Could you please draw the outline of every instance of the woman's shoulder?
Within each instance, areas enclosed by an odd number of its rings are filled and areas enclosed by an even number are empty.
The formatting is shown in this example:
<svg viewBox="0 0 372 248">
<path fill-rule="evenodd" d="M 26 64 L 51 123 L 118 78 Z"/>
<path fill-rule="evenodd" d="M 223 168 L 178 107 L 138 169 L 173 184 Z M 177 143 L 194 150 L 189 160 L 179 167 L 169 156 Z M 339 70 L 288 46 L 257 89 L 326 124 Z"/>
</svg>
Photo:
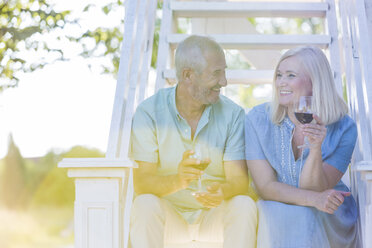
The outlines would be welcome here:
<svg viewBox="0 0 372 248">
<path fill-rule="evenodd" d="M 357 134 L 357 127 L 355 121 L 348 115 L 346 115 L 344 116 L 334 123 L 331 124 L 327 126 L 328 131 L 332 132 L 337 133 L 340 135 L 347 133 L 352 136 L 356 136 Z"/>
<path fill-rule="evenodd" d="M 255 119 L 265 119 L 270 118 L 269 114 L 269 110 L 270 106 L 269 103 L 264 103 L 259 105 L 258 105 L 247 111 L 246 112 L 246 118 L 254 120 Z"/>
<path fill-rule="evenodd" d="M 259 105 L 258 105 L 253 108 L 246 113 L 246 122 L 250 122 L 252 124 L 251 125 L 259 127 L 261 126 L 265 126 L 272 122 L 271 121 L 269 111 L 270 113 L 270 104 L 268 103 L 264 103 Z"/>
<path fill-rule="evenodd" d="M 348 115 L 346 115 L 342 117 L 339 121 L 342 125 L 349 126 L 356 126 L 355 121 Z"/>
<path fill-rule="evenodd" d="M 338 130 L 346 130 L 351 128 L 352 129 L 356 129 L 356 125 L 354 120 L 348 115 L 344 115 L 344 116 L 334 123 L 330 124 L 329 127 L 332 127 Z"/>
</svg>

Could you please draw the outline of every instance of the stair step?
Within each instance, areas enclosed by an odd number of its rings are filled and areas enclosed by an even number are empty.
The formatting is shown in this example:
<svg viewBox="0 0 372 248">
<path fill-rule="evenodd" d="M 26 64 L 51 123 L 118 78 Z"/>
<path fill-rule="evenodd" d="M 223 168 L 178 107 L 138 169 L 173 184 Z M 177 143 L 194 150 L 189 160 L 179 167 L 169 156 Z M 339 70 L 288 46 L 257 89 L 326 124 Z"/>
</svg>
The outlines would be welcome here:
<svg viewBox="0 0 372 248">
<path fill-rule="evenodd" d="M 224 49 L 284 49 L 304 45 L 313 45 L 317 46 L 321 48 L 327 48 L 329 43 L 331 42 L 331 37 L 328 35 L 279 35 L 241 34 L 208 34 L 208 36 L 212 38 L 221 45 Z M 184 34 L 168 34 L 167 40 L 174 49 L 177 44 L 189 36 L 190 35 Z"/>
<path fill-rule="evenodd" d="M 328 3 L 320 2 L 305 2 L 301 3 L 287 2 L 198 2 L 185 2 L 171 1 L 170 5 L 170 9 L 173 10 L 176 17 L 299 17 L 303 18 L 312 17 L 325 17 L 328 7 Z"/>
<path fill-rule="evenodd" d="M 227 69 L 226 72 L 226 77 L 229 84 L 265 84 L 272 83 L 273 80 L 274 70 L 235 70 Z M 167 69 L 169 70 L 164 70 L 163 75 L 163 76 L 168 82 L 168 83 L 172 85 L 176 83 L 176 74 L 174 69 Z"/>
</svg>

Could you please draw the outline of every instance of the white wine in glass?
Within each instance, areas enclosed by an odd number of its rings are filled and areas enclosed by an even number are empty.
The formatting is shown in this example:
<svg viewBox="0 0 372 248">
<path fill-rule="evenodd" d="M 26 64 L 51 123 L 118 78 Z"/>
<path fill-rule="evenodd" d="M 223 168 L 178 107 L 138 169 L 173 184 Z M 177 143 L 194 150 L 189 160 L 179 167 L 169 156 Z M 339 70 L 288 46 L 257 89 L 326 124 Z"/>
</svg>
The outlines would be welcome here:
<svg viewBox="0 0 372 248">
<path fill-rule="evenodd" d="M 195 167 L 203 171 L 208 167 L 209 163 L 205 163 L 206 160 L 209 160 L 209 151 L 207 146 L 202 144 L 197 143 L 194 147 L 194 153 L 192 156 L 192 157 L 200 160 L 201 162 L 200 164 Z M 198 180 L 198 191 L 194 193 L 197 193 L 202 192 L 202 184 L 201 177 L 199 177 Z"/>
</svg>

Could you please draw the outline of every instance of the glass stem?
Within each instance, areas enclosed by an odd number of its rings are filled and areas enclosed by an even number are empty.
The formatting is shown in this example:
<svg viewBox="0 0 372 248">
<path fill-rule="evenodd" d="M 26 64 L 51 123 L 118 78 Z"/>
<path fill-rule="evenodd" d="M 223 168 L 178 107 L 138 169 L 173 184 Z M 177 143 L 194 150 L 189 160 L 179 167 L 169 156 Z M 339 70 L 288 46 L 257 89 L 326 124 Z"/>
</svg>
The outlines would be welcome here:
<svg viewBox="0 0 372 248">
<path fill-rule="evenodd" d="M 309 142 L 308 137 L 305 136 L 304 139 L 304 147 L 309 147 Z"/>
<path fill-rule="evenodd" d="M 202 184 L 201 177 L 199 177 L 198 182 L 198 189 L 200 193 L 202 190 Z"/>
</svg>

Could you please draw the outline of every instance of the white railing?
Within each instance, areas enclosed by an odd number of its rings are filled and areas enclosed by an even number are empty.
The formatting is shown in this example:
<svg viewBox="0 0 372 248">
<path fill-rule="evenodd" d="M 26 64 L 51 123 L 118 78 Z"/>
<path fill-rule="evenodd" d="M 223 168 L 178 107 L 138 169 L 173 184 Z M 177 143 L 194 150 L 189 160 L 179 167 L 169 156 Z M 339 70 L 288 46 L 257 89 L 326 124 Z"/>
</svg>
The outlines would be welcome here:
<svg viewBox="0 0 372 248">
<path fill-rule="evenodd" d="M 133 197 L 132 176 L 132 169 L 135 165 L 129 160 L 127 154 L 129 143 L 131 121 L 136 105 L 144 99 L 147 86 L 152 50 L 157 0 L 128 0 L 125 4 L 125 11 L 124 32 L 118 76 L 106 158 L 76 159 L 63 159 L 58 167 L 68 168 L 68 176 L 75 179 L 75 201 L 74 212 L 75 234 L 75 248 L 128 248 L 130 212 Z"/>
<path fill-rule="evenodd" d="M 345 79 L 347 87 L 347 93 L 352 117 L 356 121 L 358 129 L 358 141 L 354 153 L 353 163 L 351 171 L 351 181 L 353 193 L 356 197 L 359 204 L 361 236 L 364 247 L 372 247 L 372 240 L 371 236 L 372 228 L 372 206 L 371 202 L 372 192 L 372 136 L 371 115 L 370 111 L 372 106 L 372 54 L 371 50 L 372 40 L 372 11 L 372 0 L 339 0 L 339 9 L 342 29 L 343 55 Z"/>
</svg>

